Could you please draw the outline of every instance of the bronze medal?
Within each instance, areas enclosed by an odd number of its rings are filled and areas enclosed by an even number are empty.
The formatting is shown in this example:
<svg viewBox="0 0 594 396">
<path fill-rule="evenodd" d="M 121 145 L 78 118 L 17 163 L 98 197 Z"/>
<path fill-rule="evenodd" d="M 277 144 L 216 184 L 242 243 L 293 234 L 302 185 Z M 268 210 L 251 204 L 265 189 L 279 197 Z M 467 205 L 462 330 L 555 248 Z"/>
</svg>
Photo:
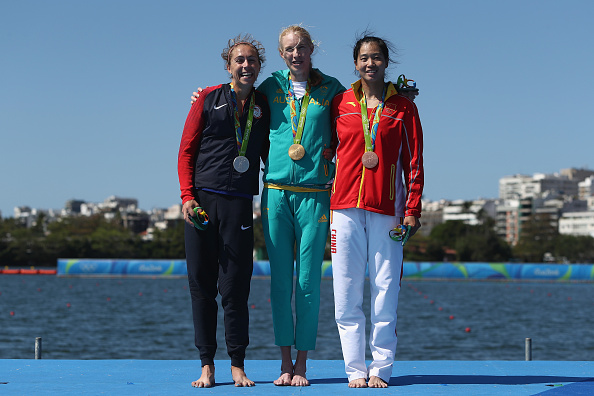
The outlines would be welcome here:
<svg viewBox="0 0 594 396">
<path fill-rule="evenodd" d="M 376 153 L 371 151 L 368 151 L 363 154 L 362 158 L 362 162 L 365 167 L 369 169 L 375 168 L 378 164 L 379 163 L 379 159 Z"/>
<path fill-rule="evenodd" d="M 247 157 L 243 156 L 238 156 L 234 159 L 233 163 L 233 167 L 237 172 L 242 173 L 246 172 L 249 168 L 249 161 Z"/>
<path fill-rule="evenodd" d="M 295 144 L 291 145 L 288 151 L 290 158 L 294 160 L 295 161 L 297 161 L 303 158 L 305 154 L 305 150 L 303 146 L 300 144 Z"/>
</svg>

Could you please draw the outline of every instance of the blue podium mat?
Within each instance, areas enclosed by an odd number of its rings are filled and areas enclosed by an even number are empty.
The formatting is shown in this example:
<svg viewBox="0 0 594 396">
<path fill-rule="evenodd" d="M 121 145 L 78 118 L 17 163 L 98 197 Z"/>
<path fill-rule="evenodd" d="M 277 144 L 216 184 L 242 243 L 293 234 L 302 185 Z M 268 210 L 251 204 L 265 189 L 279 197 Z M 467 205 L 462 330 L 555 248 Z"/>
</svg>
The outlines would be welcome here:
<svg viewBox="0 0 594 396">
<path fill-rule="evenodd" d="M 190 382 L 199 378 L 200 370 L 199 361 L 182 360 L 90 360 L 7 359 L 0 361 L 0 395 L 325 395 L 382 395 L 395 394 L 418 395 L 558 395 L 594 395 L 594 362 L 570 361 L 396 361 L 388 389 L 348 389 L 342 361 L 312 360 L 308 361 L 308 378 L 312 385 L 308 387 L 276 387 L 272 382 L 280 374 L 280 360 L 248 360 L 245 364 L 246 373 L 257 385 L 249 388 L 236 388 L 233 384 L 230 371 L 230 360 L 219 360 L 215 362 L 215 374 L 216 386 L 202 389 L 192 388 Z"/>
</svg>

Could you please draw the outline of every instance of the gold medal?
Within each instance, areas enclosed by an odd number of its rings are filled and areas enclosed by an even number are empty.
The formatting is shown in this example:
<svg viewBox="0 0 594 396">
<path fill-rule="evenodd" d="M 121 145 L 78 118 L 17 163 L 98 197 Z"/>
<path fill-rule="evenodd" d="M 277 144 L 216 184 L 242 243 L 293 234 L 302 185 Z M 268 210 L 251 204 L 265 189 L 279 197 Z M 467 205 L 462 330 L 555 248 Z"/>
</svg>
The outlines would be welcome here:
<svg viewBox="0 0 594 396">
<path fill-rule="evenodd" d="M 375 152 L 369 151 L 363 154 L 362 158 L 362 162 L 365 167 L 369 169 L 375 168 L 378 165 L 379 161 L 378 155 Z"/>
<path fill-rule="evenodd" d="M 295 144 L 291 145 L 288 151 L 289 157 L 295 161 L 297 161 L 303 158 L 305 154 L 305 150 L 303 146 L 300 144 Z"/>
<path fill-rule="evenodd" d="M 300 144 L 304 127 L 307 109 L 309 103 L 310 89 L 310 83 L 309 78 L 306 87 L 306 92 L 302 99 L 302 106 L 298 118 L 297 116 L 295 94 L 291 77 L 289 75 L 289 95 L 290 99 L 288 101 L 290 109 L 292 133 L 293 133 L 293 142 L 288 151 L 290 158 L 297 161 L 303 158 L 305 154 L 305 148 Z"/>
</svg>

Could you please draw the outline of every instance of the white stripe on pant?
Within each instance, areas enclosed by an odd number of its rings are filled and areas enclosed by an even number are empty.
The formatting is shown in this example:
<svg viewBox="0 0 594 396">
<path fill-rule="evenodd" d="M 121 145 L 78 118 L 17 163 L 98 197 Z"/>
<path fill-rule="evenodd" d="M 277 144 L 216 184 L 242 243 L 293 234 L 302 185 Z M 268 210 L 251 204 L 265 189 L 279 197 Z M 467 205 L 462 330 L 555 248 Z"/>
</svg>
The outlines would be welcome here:
<svg viewBox="0 0 594 396">
<path fill-rule="evenodd" d="M 349 382 L 356 379 L 376 376 L 388 382 L 391 376 L 397 342 L 396 327 L 398 298 L 402 268 L 403 250 L 401 243 L 392 240 L 389 236 L 389 231 L 398 225 L 400 218 L 371 212 L 355 208 L 333 210 L 331 228 L 333 282 L 335 303 L 335 316 L 340 336 L 346 372 Z M 371 294 L 371 329 L 369 342 L 373 360 L 368 369 L 365 362 L 365 315 L 362 308 L 365 273 L 368 262 Z"/>
</svg>

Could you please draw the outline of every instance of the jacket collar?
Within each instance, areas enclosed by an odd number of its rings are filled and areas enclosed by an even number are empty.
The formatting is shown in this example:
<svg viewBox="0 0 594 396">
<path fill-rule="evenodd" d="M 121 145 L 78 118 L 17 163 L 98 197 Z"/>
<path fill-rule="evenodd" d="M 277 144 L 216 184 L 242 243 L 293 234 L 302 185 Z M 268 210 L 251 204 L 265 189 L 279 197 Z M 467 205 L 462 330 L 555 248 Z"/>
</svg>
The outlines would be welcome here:
<svg viewBox="0 0 594 396">
<path fill-rule="evenodd" d="M 352 89 L 356 99 L 360 102 L 362 98 L 361 80 L 357 80 L 357 81 L 351 84 Z M 386 95 L 384 101 L 387 101 L 390 97 L 398 94 L 398 92 L 392 83 L 393 82 L 388 82 L 388 85 L 386 91 Z"/>
<path fill-rule="evenodd" d="M 272 75 L 277 81 L 282 88 L 287 92 L 289 87 L 289 68 L 284 70 L 280 70 L 272 73 Z M 322 76 L 322 83 L 316 86 L 312 86 L 311 89 L 313 91 L 324 84 L 328 84 L 328 76 L 324 75 L 317 67 L 312 69 L 316 71 Z"/>
</svg>

